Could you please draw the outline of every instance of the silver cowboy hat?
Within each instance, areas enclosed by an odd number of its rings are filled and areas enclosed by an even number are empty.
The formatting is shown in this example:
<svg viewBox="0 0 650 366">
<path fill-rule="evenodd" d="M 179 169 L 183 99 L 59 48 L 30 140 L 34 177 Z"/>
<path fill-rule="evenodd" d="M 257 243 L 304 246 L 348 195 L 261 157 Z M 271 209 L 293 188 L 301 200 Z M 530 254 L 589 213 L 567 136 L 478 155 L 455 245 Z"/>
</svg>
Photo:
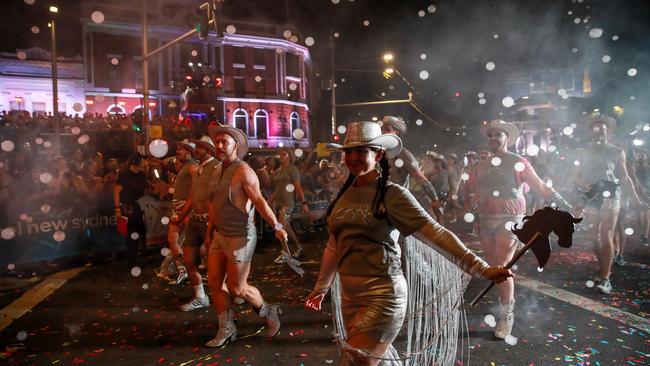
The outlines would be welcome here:
<svg viewBox="0 0 650 366">
<path fill-rule="evenodd" d="M 215 146 L 212 140 L 209 136 L 205 135 L 198 139 L 190 139 L 189 141 L 193 143 L 198 147 L 202 147 L 209 151 L 210 155 L 214 156 L 216 151 Z"/>
<path fill-rule="evenodd" d="M 612 131 L 616 129 L 617 123 L 615 119 L 605 114 L 595 114 L 597 115 L 592 115 L 583 120 L 584 127 L 589 128 L 593 124 L 597 122 L 601 122 L 607 125 L 608 131 Z"/>
<path fill-rule="evenodd" d="M 335 144 L 328 144 L 329 150 L 343 150 L 358 147 L 366 147 L 364 146 L 379 148 L 385 151 L 388 158 L 392 158 L 398 155 L 402 149 L 402 141 L 397 135 L 389 134 L 382 134 L 380 125 L 375 122 L 362 121 L 358 122 L 352 122 L 347 125 L 345 139 L 343 145 Z"/>
<path fill-rule="evenodd" d="M 180 145 L 185 147 L 192 153 L 194 153 L 196 146 L 196 144 L 192 142 L 188 139 L 184 139 L 181 141 L 176 141 L 175 144 Z"/>
<path fill-rule="evenodd" d="M 481 126 L 481 131 L 483 135 L 487 137 L 487 132 L 492 129 L 498 129 L 504 131 L 508 136 L 508 146 L 514 145 L 519 137 L 519 133 L 518 129 L 514 124 L 506 122 L 502 120 L 493 120 Z"/>
<path fill-rule="evenodd" d="M 242 130 L 229 125 L 221 125 L 209 126 L 208 131 L 210 138 L 214 138 L 215 134 L 222 132 L 226 133 L 232 137 L 236 141 L 238 145 L 237 150 L 237 155 L 239 159 L 244 158 L 248 152 L 249 148 L 248 140 L 246 134 Z"/>
<path fill-rule="evenodd" d="M 379 121 L 380 125 L 386 124 L 396 129 L 400 132 L 400 135 L 404 135 L 406 133 L 407 127 L 405 121 L 400 117 L 393 116 L 387 115 L 382 118 L 382 121 Z"/>
</svg>

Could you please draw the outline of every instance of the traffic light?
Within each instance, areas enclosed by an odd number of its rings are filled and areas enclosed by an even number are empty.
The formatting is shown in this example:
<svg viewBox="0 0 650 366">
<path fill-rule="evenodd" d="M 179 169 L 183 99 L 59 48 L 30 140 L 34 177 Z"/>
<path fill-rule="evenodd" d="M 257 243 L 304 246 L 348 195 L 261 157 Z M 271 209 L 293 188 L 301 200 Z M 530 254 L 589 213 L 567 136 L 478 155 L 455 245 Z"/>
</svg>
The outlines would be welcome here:
<svg viewBox="0 0 650 366">
<path fill-rule="evenodd" d="M 221 89 L 223 85 L 223 78 L 221 74 L 218 74 L 215 78 L 215 86 L 217 89 Z"/>
<path fill-rule="evenodd" d="M 196 17 L 195 28 L 199 35 L 199 39 L 204 40 L 208 38 L 208 34 L 209 30 L 208 25 L 209 21 L 208 12 L 204 10 L 199 8 L 197 10 Z"/>
<path fill-rule="evenodd" d="M 339 136 L 340 135 L 336 134 L 333 136 L 333 140 L 337 142 L 339 141 Z"/>
<path fill-rule="evenodd" d="M 136 109 L 136 111 L 131 115 L 132 123 L 132 128 L 136 133 L 140 133 L 142 131 L 143 127 L 143 114 L 144 108 L 139 108 L 141 109 Z"/>
</svg>

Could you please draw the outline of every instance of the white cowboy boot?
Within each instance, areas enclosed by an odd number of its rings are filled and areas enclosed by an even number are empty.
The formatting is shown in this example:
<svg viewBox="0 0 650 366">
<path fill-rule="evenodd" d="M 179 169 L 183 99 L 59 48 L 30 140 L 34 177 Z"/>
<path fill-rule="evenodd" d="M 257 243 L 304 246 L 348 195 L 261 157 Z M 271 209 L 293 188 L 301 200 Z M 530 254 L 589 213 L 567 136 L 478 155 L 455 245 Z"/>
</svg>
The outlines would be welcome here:
<svg viewBox="0 0 650 366">
<path fill-rule="evenodd" d="M 226 345 L 231 342 L 235 341 L 237 336 L 237 328 L 234 322 L 233 312 L 232 310 L 228 310 L 218 314 L 218 318 L 219 328 L 218 333 L 216 337 L 206 343 L 206 347 L 221 347 Z"/>
<path fill-rule="evenodd" d="M 500 307 L 499 318 L 496 326 L 495 333 L 495 337 L 500 339 L 504 339 L 511 334 L 512 329 L 514 322 L 514 298 L 506 304 L 500 303 Z"/>
<path fill-rule="evenodd" d="M 279 331 L 280 325 L 281 325 L 279 317 L 282 313 L 279 305 L 271 305 L 264 301 L 260 309 L 259 316 L 266 319 L 267 328 L 266 333 L 267 337 L 274 337 Z"/>
</svg>

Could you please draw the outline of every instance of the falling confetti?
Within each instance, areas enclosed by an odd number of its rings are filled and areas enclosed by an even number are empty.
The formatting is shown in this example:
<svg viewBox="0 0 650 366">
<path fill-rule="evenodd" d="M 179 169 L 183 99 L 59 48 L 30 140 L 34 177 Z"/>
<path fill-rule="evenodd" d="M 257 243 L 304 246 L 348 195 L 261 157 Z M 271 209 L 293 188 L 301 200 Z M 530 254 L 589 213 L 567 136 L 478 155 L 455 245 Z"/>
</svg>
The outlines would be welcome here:
<svg viewBox="0 0 650 366">
<path fill-rule="evenodd" d="M 611 196 L 611 192 L 606 190 L 607 191 L 603 191 L 602 193 L 603 197 L 608 198 Z"/>
<path fill-rule="evenodd" d="M 496 320 L 493 314 L 488 314 L 484 317 L 484 321 L 488 326 L 493 327 L 497 326 L 496 325 Z"/>
<path fill-rule="evenodd" d="M 299 148 L 294 151 L 294 155 L 299 158 L 303 156 L 304 152 L 302 149 Z"/>
<path fill-rule="evenodd" d="M 421 70 L 423 71 L 420 71 L 419 75 L 420 79 L 424 80 L 428 79 L 429 76 L 429 72 L 425 70 Z"/>
<path fill-rule="evenodd" d="M 37 26 L 32 26 L 31 28 L 31 32 L 35 34 L 41 33 L 40 32 L 40 28 Z"/>
<path fill-rule="evenodd" d="M 8 152 L 13 151 L 15 147 L 13 141 L 9 140 L 5 140 L 0 143 L 0 147 L 3 151 Z"/>
<path fill-rule="evenodd" d="M 366 27 L 370 25 L 370 22 L 368 20 L 364 20 L 363 23 L 364 27 L 365 25 Z"/>
<path fill-rule="evenodd" d="M 512 107 L 515 103 L 513 98 L 509 96 L 502 98 L 502 105 L 507 108 L 508 108 Z"/>
<path fill-rule="evenodd" d="M 625 228 L 624 232 L 626 236 L 627 234 L 628 236 L 633 235 L 634 231 L 634 229 L 632 228 Z"/>
<path fill-rule="evenodd" d="M 496 190 L 492 192 L 492 194 L 494 197 L 498 197 L 500 194 L 501 193 L 497 190 Z"/>
<path fill-rule="evenodd" d="M 573 134 L 574 130 L 572 127 L 568 126 L 563 128 L 562 133 L 567 136 L 569 136 Z"/>
<path fill-rule="evenodd" d="M 633 77 L 637 75 L 637 69 L 635 68 L 631 68 L 627 70 L 627 75 L 631 77 Z"/>
<path fill-rule="evenodd" d="M 53 233 L 53 239 L 57 242 L 61 242 L 65 240 L 66 236 L 65 232 L 60 230 L 59 230 Z"/>
<path fill-rule="evenodd" d="M 16 53 L 18 60 L 25 60 L 27 59 L 27 55 L 24 51 L 20 51 Z"/>
<path fill-rule="evenodd" d="M 342 125 L 341 125 L 337 127 L 337 132 L 340 134 L 345 134 L 346 132 L 346 126 Z"/>
<path fill-rule="evenodd" d="M 506 343 L 509 345 L 513 346 L 517 344 L 518 340 L 517 338 L 511 335 L 507 335 L 504 340 L 505 340 L 505 344 Z"/>
<path fill-rule="evenodd" d="M 427 57 L 428 56 L 424 53 L 422 53 L 421 55 L 420 53 L 420 58 L 421 60 L 425 60 Z"/>
<path fill-rule="evenodd" d="M 404 161 L 401 159 L 396 159 L 395 162 L 395 166 L 399 168 L 403 166 L 404 165 Z"/>
<path fill-rule="evenodd" d="M 485 68 L 489 71 L 493 71 L 494 70 L 496 66 L 494 62 L 490 61 L 485 64 Z"/>
<path fill-rule="evenodd" d="M 518 162 L 514 164 L 514 170 L 518 172 L 523 172 L 525 169 L 525 164 L 521 162 Z"/>
<path fill-rule="evenodd" d="M 27 337 L 27 332 L 23 331 L 19 331 L 16 336 L 17 340 L 22 341 L 24 341 Z"/>
<path fill-rule="evenodd" d="M 142 271 L 140 267 L 136 266 L 135 266 L 131 268 L 130 273 L 133 277 L 137 277 L 141 275 Z"/>
<path fill-rule="evenodd" d="M 305 44 L 310 47 L 314 45 L 315 43 L 315 42 L 314 38 L 309 36 L 305 38 Z"/>
<path fill-rule="evenodd" d="M 475 218 L 474 214 L 468 212 L 468 213 L 465 214 L 463 218 L 464 218 L 464 221 L 468 223 L 472 223 L 475 219 Z"/>
<path fill-rule="evenodd" d="M 99 24 L 103 23 L 105 20 L 105 15 L 100 11 L 93 11 L 91 14 L 91 19 L 94 23 Z"/>
<path fill-rule="evenodd" d="M 296 83 L 290 83 L 289 88 L 291 91 L 295 91 L 297 88 L 298 87 Z"/>
<path fill-rule="evenodd" d="M 483 105 L 486 104 L 486 99 L 482 98 L 478 100 L 479 104 Z"/>
<path fill-rule="evenodd" d="M 235 25 L 234 25 L 231 24 L 226 27 L 226 32 L 229 34 L 235 34 L 237 30 Z"/>
<path fill-rule="evenodd" d="M 590 280 L 586 281 L 586 286 L 589 288 L 593 288 L 595 284 L 594 281 Z"/>
<path fill-rule="evenodd" d="M 602 56 L 601 61 L 604 63 L 609 63 L 611 60 L 611 56 L 607 55 L 603 55 L 605 56 Z"/>
<path fill-rule="evenodd" d="M 285 30 L 283 33 L 283 37 L 286 39 L 288 39 L 292 36 L 292 32 L 289 30 Z"/>
<path fill-rule="evenodd" d="M 7 227 L 9 228 L 5 228 L 0 232 L 0 236 L 5 240 L 10 240 L 14 238 L 16 233 L 14 228 L 12 227 Z"/>
<path fill-rule="evenodd" d="M 119 59 L 114 57 L 114 58 L 111 59 L 110 62 L 112 65 L 117 66 L 119 63 L 120 62 Z"/>
<path fill-rule="evenodd" d="M 169 252 L 171 252 L 169 248 L 165 247 L 164 247 L 160 250 L 160 254 L 164 257 L 165 257 L 171 253 Z"/>
<path fill-rule="evenodd" d="M 50 212 L 51 206 L 48 204 L 45 204 L 41 205 L 40 209 L 42 213 L 47 214 Z"/>
<path fill-rule="evenodd" d="M 139 237 L 139 233 L 135 232 L 133 232 L 134 233 L 131 233 L 130 237 L 132 238 L 130 239 L 137 240 Z"/>
<path fill-rule="evenodd" d="M 422 119 L 417 119 L 415 122 L 417 126 L 421 126 L 423 123 Z"/>
<path fill-rule="evenodd" d="M 532 156 L 537 156 L 540 150 L 539 146 L 535 145 L 536 144 L 532 144 L 526 147 L 526 151 L 527 155 Z"/>
<path fill-rule="evenodd" d="M 302 129 L 298 128 L 296 128 L 293 132 L 292 134 L 294 139 L 299 140 L 303 139 L 305 135 L 304 131 Z"/>
<path fill-rule="evenodd" d="M 167 141 L 160 139 L 155 139 L 149 143 L 149 151 L 151 155 L 157 158 L 161 158 L 165 156 L 168 152 L 169 148 Z"/>
<path fill-rule="evenodd" d="M 294 192 L 295 188 L 296 187 L 292 184 L 291 183 L 287 184 L 285 188 L 287 192 Z"/>
<path fill-rule="evenodd" d="M 492 158 L 490 162 L 491 162 L 492 165 L 496 167 L 496 166 L 500 166 L 502 161 L 500 157 L 495 156 L 495 157 Z"/>
<path fill-rule="evenodd" d="M 53 177 L 51 173 L 46 172 L 41 174 L 40 174 L 39 178 L 41 183 L 45 184 L 49 184 L 52 181 Z"/>
<path fill-rule="evenodd" d="M 464 173 L 461 174 L 461 179 L 464 181 L 468 181 L 470 177 L 469 174 L 464 172 Z"/>
<path fill-rule="evenodd" d="M 427 13 L 423 10 L 419 10 L 418 12 L 418 16 L 420 17 L 424 17 L 426 14 Z"/>
<path fill-rule="evenodd" d="M 603 32 L 603 30 L 599 28 L 592 28 L 589 32 L 589 37 L 592 38 L 599 38 L 602 36 Z"/>
<path fill-rule="evenodd" d="M 430 13 L 434 13 L 437 9 L 435 5 L 430 5 L 427 7 L 427 11 Z"/>
</svg>

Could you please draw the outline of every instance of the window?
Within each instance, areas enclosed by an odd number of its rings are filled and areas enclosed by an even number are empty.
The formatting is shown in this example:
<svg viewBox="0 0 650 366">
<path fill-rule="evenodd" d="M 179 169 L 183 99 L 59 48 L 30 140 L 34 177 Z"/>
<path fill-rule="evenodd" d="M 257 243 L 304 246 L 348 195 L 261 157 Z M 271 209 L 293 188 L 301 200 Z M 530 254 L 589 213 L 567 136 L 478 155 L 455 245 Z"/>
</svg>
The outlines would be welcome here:
<svg viewBox="0 0 650 366">
<path fill-rule="evenodd" d="M 243 130 L 246 134 L 250 136 L 248 132 L 248 116 L 247 112 L 243 109 L 241 108 L 237 108 L 233 113 L 233 123 L 236 128 Z"/>
<path fill-rule="evenodd" d="M 299 114 L 295 111 L 293 111 L 290 116 L 290 126 L 291 134 L 293 137 L 293 133 L 296 129 L 300 128 L 300 118 Z"/>
<path fill-rule="evenodd" d="M 245 83 L 245 79 L 241 78 L 235 78 L 234 80 L 235 88 L 234 93 L 235 91 L 235 97 L 239 98 L 243 98 L 246 96 Z"/>
<path fill-rule="evenodd" d="M 233 49 L 234 54 L 234 58 L 233 62 L 239 64 L 245 64 L 244 48 L 242 47 L 234 47 L 234 51 Z"/>
<path fill-rule="evenodd" d="M 263 49 L 255 49 L 254 52 L 254 64 L 257 65 L 266 65 L 265 58 L 265 50 Z"/>
<path fill-rule="evenodd" d="M 288 53 L 286 55 L 286 75 L 290 76 L 299 77 L 300 77 L 299 66 L 299 58 L 297 55 Z"/>
<path fill-rule="evenodd" d="M 254 112 L 255 128 L 255 136 L 259 139 L 266 139 L 268 136 L 267 131 L 268 117 L 268 113 L 263 109 L 259 109 Z"/>
<path fill-rule="evenodd" d="M 32 108 L 33 114 L 45 114 L 46 112 L 46 103 L 44 102 L 33 102 L 32 104 Z"/>
</svg>

